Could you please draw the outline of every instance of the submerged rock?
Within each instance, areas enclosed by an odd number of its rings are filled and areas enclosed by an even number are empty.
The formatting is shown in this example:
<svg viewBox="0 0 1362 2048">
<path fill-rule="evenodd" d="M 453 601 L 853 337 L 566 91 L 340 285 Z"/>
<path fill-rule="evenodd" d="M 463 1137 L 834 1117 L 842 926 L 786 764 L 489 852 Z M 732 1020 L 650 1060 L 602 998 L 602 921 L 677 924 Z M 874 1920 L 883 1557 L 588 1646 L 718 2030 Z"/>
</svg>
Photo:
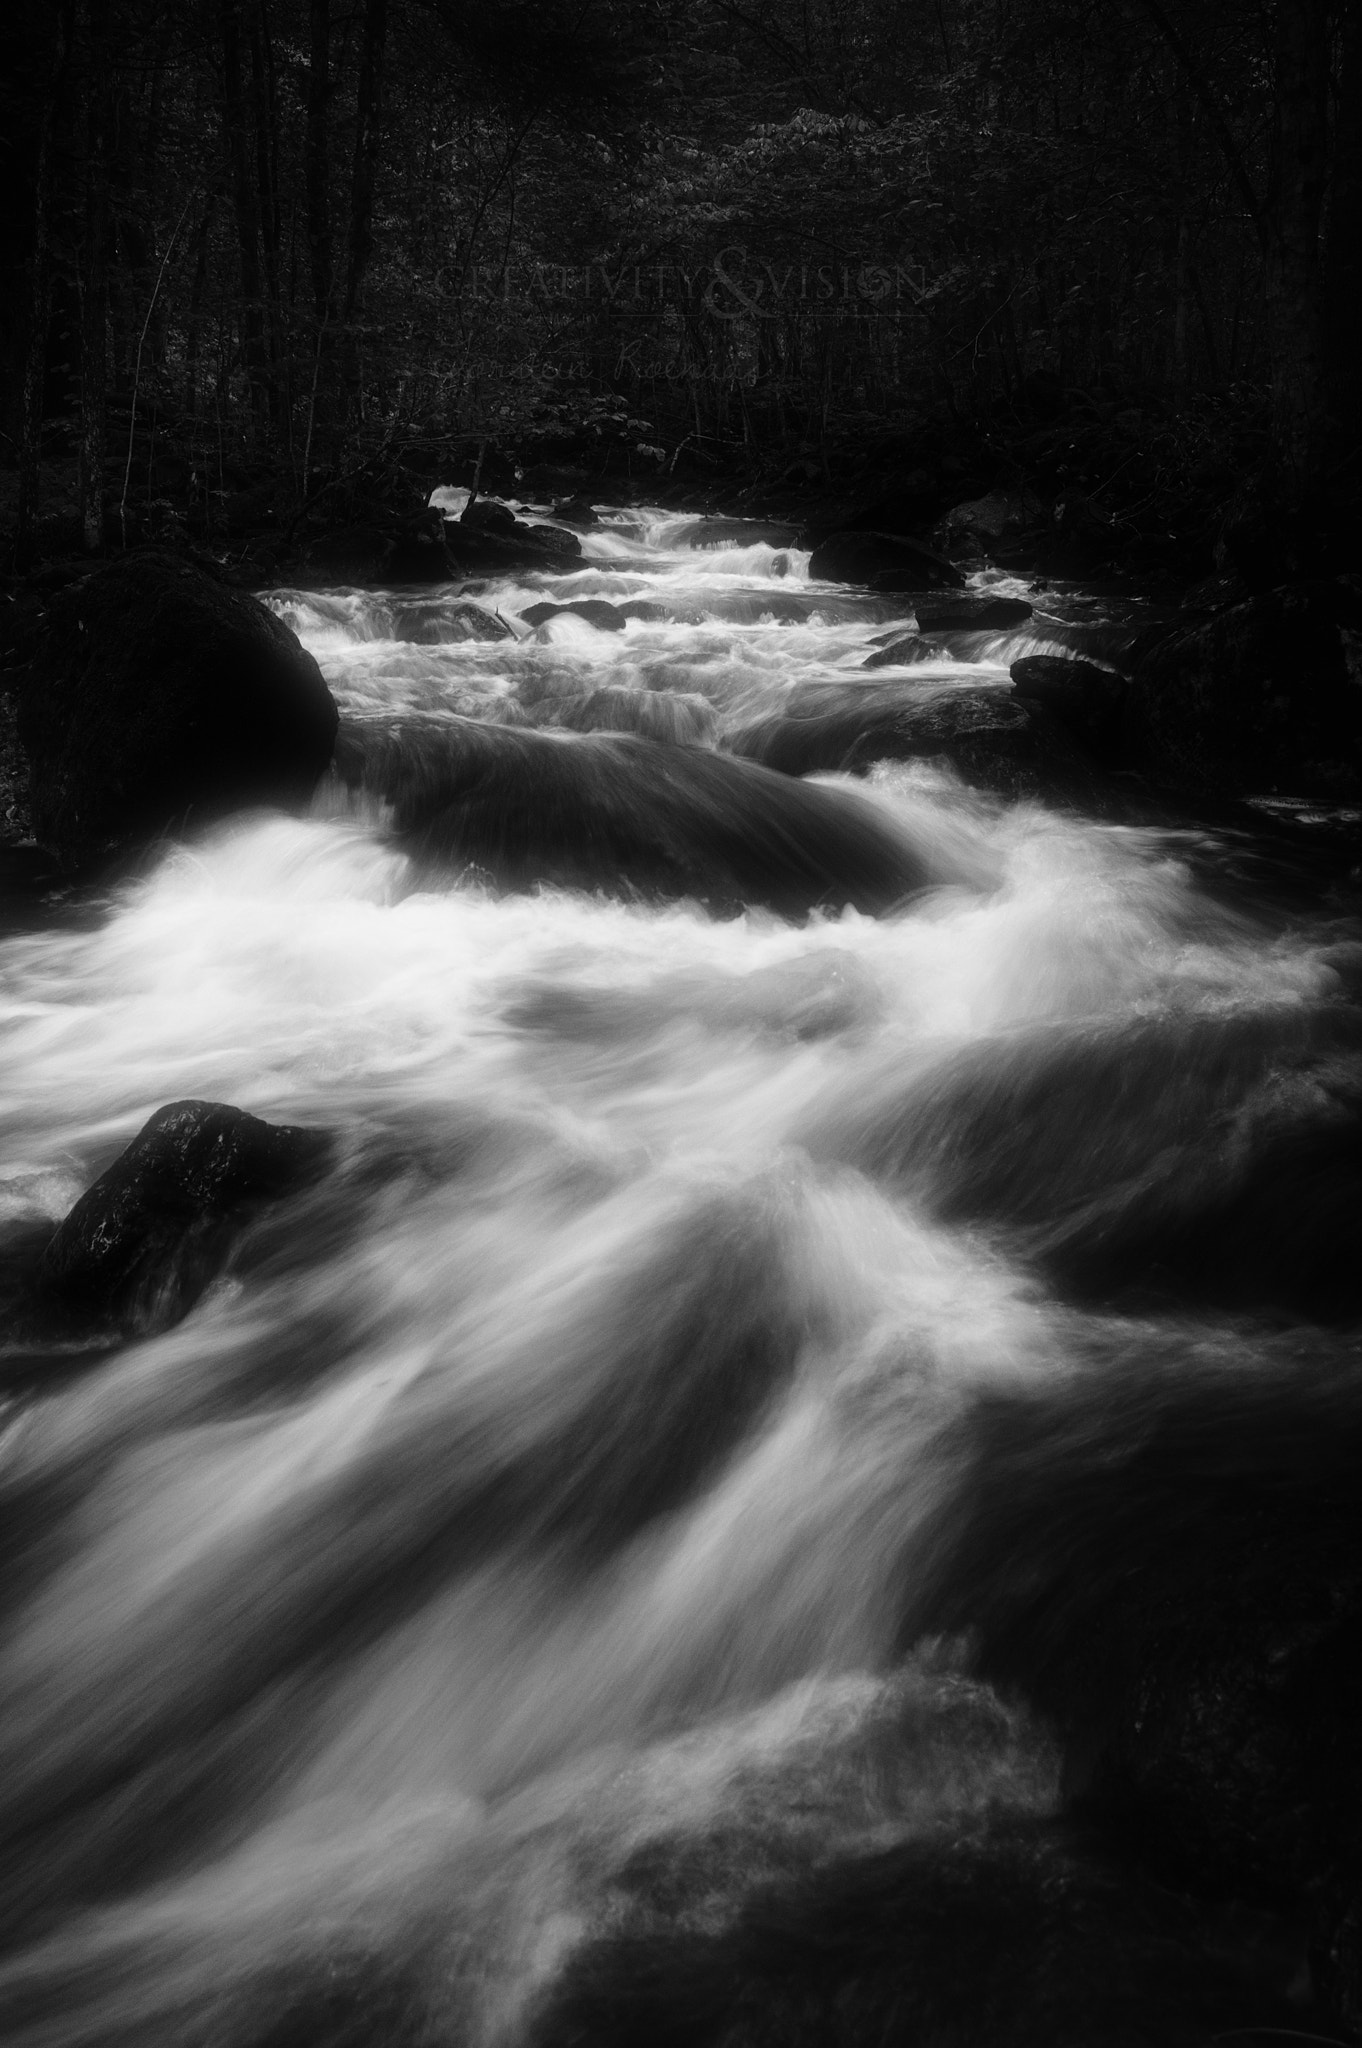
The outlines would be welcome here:
<svg viewBox="0 0 1362 2048">
<path fill-rule="evenodd" d="M 798 530 L 792 525 L 713 516 L 695 520 L 672 537 L 671 545 L 699 549 L 731 546 L 746 547 L 765 544 L 778 548 L 786 548 L 794 544 Z"/>
<path fill-rule="evenodd" d="M 718 717 L 712 705 L 700 694 L 656 691 L 613 685 L 596 690 L 584 699 L 569 700 L 559 712 L 556 721 L 562 727 L 578 731 L 632 732 L 647 738 L 678 744 L 714 744 L 718 730 Z"/>
<path fill-rule="evenodd" d="M 837 1156 L 887 1179 L 949 1224 L 991 1222 L 1003 1228 L 1014 1251 L 1037 1262 L 1051 1281 L 1086 1298 L 1123 1295 L 1133 1288 L 1180 1301 L 1283 1308 L 1313 1316 L 1354 1315 L 1362 1306 L 1362 1013 L 1333 1004 L 1313 1010 L 1285 1006 L 1250 1015 L 1176 1016 L 1118 1024 L 1057 1025 L 973 1044 L 907 1083 L 895 1068 L 857 1076 L 853 1098 L 830 1106 L 807 1140 L 819 1156 Z"/>
<path fill-rule="evenodd" d="M 230 1245 L 232 1230 L 253 1204 L 279 1197 L 316 1172 L 330 1141 L 319 1131 L 269 1124 L 234 1106 L 186 1099 L 161 1108 L 71 1210 L 46 1246 L 36 1270 L 35 1293 L 44 1307 L 144 1331 L 165 1328 L 185 1314 L 219 1268 Z"/>
<path fill-rule="evenodd" d="M 457 717 L 436 723 L 352 724 L 343 731 L 336 766 L 345 780 L 390 802 L 400 840 L 416 859 L 485 873 L 505 889 L 528 889 L 539 883 L 648 899 L 695 898 L 715 912 L 730 913 L 755 904 L 797 920 L 819 907 L 883 914 L 929 879 L 926 863 L 880 808 L 850 792 L 812 786 L 700 747 L 671 745 L 620 733 L 576 733 L 494 727 Z"/>
<path fill-rule="evenodd" d="M 958 597 L 920 598 L 913 606 L 919 630 L 924 633 L 971 631 L 999 631 L 1026 623 L 1033 617 L 1033 606 L 1021 599 L 967 593 Z"/>
<path fill-rule="evenodd" d="M 919 683 L 814 685 L 793 693 L 787 710 L 758 720 L 730 737 L 732 752 L 795 776 L 829 769 L 862 774 L 880 760 L 942 760 L 970 784 L 1013 798 L 1043 795 L 1099 805 L 1105 799 L 1093 763 L 1041 709 L 1033 710 L 999 687 L 958 687 Z"/>
<path fill-rule="evenodd" d="M 542 602 L 532 605 L 519 614 L 524 623 L 536 628 L 557 616 L 567 615 L 580 618 L 600 631 L 622 631 L 627 621 L 622 609 L 606 601 L 597 599 L 586 599 L 564 603 Z"/>
<path fill-rule="evenodd" d="M 757 1791 L 741 1781 L 733 1815 L 706 1815 L 700 1830 L 656 1827 L 614 1879 L 609 1904 L 545 1990 L 526 2048 L 637 2048 L 864 2048 L 868 2043 L 970 2048 L 989 2041 L 1012 2048 L 1200 2048 L 1263 2028 L 1288 2036 L 1301 2015 L 1286 1997 L 1287 1970 L 1217 1927 L 1216 1916 L 1103 1855 L 1073 1824 L 1020 1815 L 1017 1785 L 1004 1782 L 987 1814 L 964 1805 L 980 1781 L 993 1790 L 975 1729 L 969 1747 L 933 1746 L 915 1716 L 894 1745 L 860 1767 L 870 1785 L 889 1777 L 915 1799 L 910 1826 L 900 1818 L 881 1846 L 800 1858 L 785 1842 L 756 1834 Z M 932 1812 L 936 1766 L 960 1790 L 951 1816 Z M 971 1695 L 955 1681 L 962 1708 Z"/>
<path fill-rule="evenodd" d="M 67 591 L 52 606 L 48 632 L 22 694 L 19 729 L 29 762 L 33 831 L 40 842 L 71 864 L 254 804 L 302 807 L 332 755 L 338 715 L 317 663 L 289 628 L 264 606 L 176 557 L 150 553 L 120 557 Z"/>
</svg>

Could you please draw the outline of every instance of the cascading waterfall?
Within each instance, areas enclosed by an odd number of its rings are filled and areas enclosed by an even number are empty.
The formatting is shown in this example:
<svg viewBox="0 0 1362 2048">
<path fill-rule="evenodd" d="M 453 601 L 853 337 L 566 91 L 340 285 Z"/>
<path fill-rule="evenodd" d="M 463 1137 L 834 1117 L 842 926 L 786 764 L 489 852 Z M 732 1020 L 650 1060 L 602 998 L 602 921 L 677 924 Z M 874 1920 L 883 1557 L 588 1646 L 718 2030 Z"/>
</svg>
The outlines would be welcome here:
<svg viewBox="0 0 1362 2048">
<path fill-rule="evenodd" d="M 1357 1190 L 1358 1039 L 1338 906 L 1253 907 L 1204 833 L 1104 824 L 970 792 L 937 762 L 817 779 L 897 848 L 917 882 L 888 915 L 816 907 L 806 916 L 556 885 L 511 893 L 413 852 L 391 790 L 333 775 L 305 820 L 252 816 L 162 855 L 91 921 L 9 937 L 0 953 L 2 1220 L 58 1218 L 160 1102 L 194 1095 L 333 1135 L 330 1171 L 249 1224 L 224 1272 L 183 1322 L 91 1363 L 68 1351 L 11 1407 L 0 1447 L 4 1628 L 0 1651 L 0 2033 L 15 2048 L 616 2041 L 1108 2040 L 1026 2000 L 1041 1949 L 1074 1998 L 1098 1996 L 1118 1954 L 1136 1987 L 1179 2041 L 1185 1979 L 1208 1980 L 1143 1893 L 1125 1913 L 1059 1826 L 1064 1679 L 1054 1631 L 1088 1628 L 1140 1560 L 1201 1541 L 1198 1467 L 1177 1453 L 1192 1410 L 1245 1471 L 1295 1431 L 1301 1472 L 1333 1471 L 1361 1434 L 1346 1206 Z M 600 689 L 700 699 L 706 749 L 809 682 L 853 681 L 906 602 L 813 583 L 797 550 L 680 547 L 672 514 L 606 512 L 575 571 L 444 593 L 278 592 L 269 600 L 319 658 L 351 733 L 437 734 L 462 719 L 551 733 Z M 1025 628 L 931 641 L 905 679 L 937 688 L 1004 680 L 1010 658 L 1067 645 L 1079 598 Z M 526 628 L 528 606 L 594 599 L 661 607 L 608 633 L 569 613 Z M 440 620 L 472 601 L 509 630 L 480 639 Z M 1110 1476 L 1061 1520 L 1069 1475 L 1094 1463 Z M 1169 1455 L 1121 1490 L 1135 1452 L 1168 1439 Z M 848 1990 L 820 2005 L 818 1970 Z"/>
</svg>

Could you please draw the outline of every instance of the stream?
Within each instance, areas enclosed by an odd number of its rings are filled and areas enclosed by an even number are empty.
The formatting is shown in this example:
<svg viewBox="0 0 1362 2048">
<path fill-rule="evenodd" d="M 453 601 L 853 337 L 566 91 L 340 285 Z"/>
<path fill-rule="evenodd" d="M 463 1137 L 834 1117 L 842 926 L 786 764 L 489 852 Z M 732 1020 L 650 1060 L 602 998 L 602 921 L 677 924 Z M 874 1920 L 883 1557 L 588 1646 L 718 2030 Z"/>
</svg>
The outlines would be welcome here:
<svg viewBox="0 0 1362 2048">
<path fill-rule="evenodd" d="M 1309 876 L 1262 887 L 1242 839 L 1201 824 L 1126 824 L 970 790 L 939 760 L 817 778 L 909 851 L 922 881 L 886 914 L 819 906 L 806 916 L 551 883 L 516 891 L 418 856 L 396 828 L 391 793 L 332 775 L 306 817 L 246 816 L 160 856 L 92 907 L 0 942 L 0 1225 L 58 1219 L 162 1102 L 199 1096 L 333 1134 L 330 1171 L 248 1223 L 225 1270 L 184 1320 L 9 1401 L 0 1450 L 6 1569 L 0 1675 L 0 2033 L 9 2048 L 368 2048 L 655 2043 L 1206 2043 L 1223 2024 L 1313 2026 L 1301 1878 L 1283 1891 L 1252 1862 L 1263 1827 L 1207 1824 L 1178 1869 L 1072 1817 L 1099 1785 L 1071 1728 L 1126 1723 L 1104 1676 L 1153 1624 L 1204 1642 L 1198 1586 L 1219 1618 L 1242 1566 L 1260 1614 L 1324 1588 L 1310 1658 L 1336 1655 L 1330 1620 L 1362 1571 L 1320 1502 L 1349 1517 L 1362 1424 L 1357 1310 L 1362 951 L 1355 893 Z M 908 600 L 813 582 L 798 550 L 684 545 L 685 519 L 658 509 L 603 507 L 573 570 L 429 592 L 275 591 L 268 600 L 318 658 L 350 733 L 438 734 L 452 719 L 552 732 L 601 689 L 651 693 L 676 738 L 711 751 L 809 685 L 847 681 L 912 619 Z M 1071 650 L 1107 616 L 1093 598 L 985 572 L 972 586 L 1036 603 L 1027 627 L 938 638 L 872 680 L 935 690 L 1004 682 L 1018 654 Z M 618 632 L 563 613 L 531 630 L 519 615 L 543 600 L 641 607 Z M 1120 1741 L 1120 1800 L 1138 1808 L 1141 1764 Z M 1267 1499 L 1289 1534 L 1249 1553 Z M 465 638 L 470 601 L 510 631 Z"/>
</svg>

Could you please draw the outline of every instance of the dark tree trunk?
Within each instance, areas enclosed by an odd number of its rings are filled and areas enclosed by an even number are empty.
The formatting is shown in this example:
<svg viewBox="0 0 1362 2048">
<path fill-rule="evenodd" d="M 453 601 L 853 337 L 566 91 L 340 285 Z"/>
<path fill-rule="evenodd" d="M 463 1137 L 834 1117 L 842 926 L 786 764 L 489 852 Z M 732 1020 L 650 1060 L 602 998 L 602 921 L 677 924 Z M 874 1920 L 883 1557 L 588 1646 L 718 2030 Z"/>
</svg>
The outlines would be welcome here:
<svg viewBox="0 0 1362 2048">
<path fill-rule="evenodd" d="M 372 220 L 376 167 L 381 125 L 383 68 L 387 27 L 387 0 L 365 0 L 356 105 L 356 129 L 352 171 L 347 270 L 344 306 L 348 321 L 358 306 L 373 247 Z"/>
<path fill-rule="evenodd" d="M 1272 182 L 1264 217 L 1265 294 L 1272 338 L 1274 438 L 1281 485 L 1289 510 L 1304 505 L 1319 482 L 1325 447 L 1326 407 L 1320 230 L 1328 163 L 1329 22 L 1325 0 L 1278 0 Z"/>
<path fill-rule="evenodd" d="M 198 397 L 200 346 L 200 330 L 208 269 L 210 228 L 218 197 L 217 191 L 209 195 L 195 238 L 195 250 L 185 343 L 185 375 L 184 398 L 185 411 L 191 420 L 198 418 Z"/>
<path fill-rule="evenodd" d="M 1258 236 L 1264 263 L 1265 306 L 1271 363 L 1276 484 L 1285 512 L 1295 513 L 1311 498 L 1319 482 L 1326 434 L 1326 402 L 1320 232 L 1328 164 L 1329 0 L 1277 0 L 1273 46 L 1272 167 L 1266 199 L 1259 197 L 1223 110 L 1185 39 L 1160 0 L 1141 0 L 1142 7 L 1174 54 L 1195 97 L 1201 105 Z"/>
<path fill-rule="evenodd" d="M 258 193 L 252 174 L 250 139 L 242 67 L 241 0 L 221 0 L 221 25 L 223 68 L 223 133 L 232 193 L 240 261 L 242 353 L 252 396 L 252 410 L 258 422 L 268 413 L 268 395 L 263 333 Z"/>
<path fill-rule="evenodd" d="M 1341 16 L 1339 83 L 1335 128 L 1333 173 L 1325 253 L 1325 354 L 1331 411 L 1352 439 L 1362 430 L 1362 379 L 1357 368 L 1362 336 L 1362 8 L 1344 8 Z"/>
<path fill-rule="evenodd" d="M 381 126 L 383 65 L 387 27 L 387 0 L 365 0 L 356 104 L 355 142 L 352 169 L 344 312 L 346 328 L 345 378 L 351 411 L 358 411 L 361 393 L 358 340 L 354 327 L 373 247 L 372 219 L 376 168 Z"/>
<path fill-rule="evenodd" d="M 80 349 L 81 379 L 79 477 L 83 545 L 87 552 L 99 552 L 104 541 L 103 496 L 107 435 L 107 378 L 110 220 L 109 215 L 109 161 L 111 144 L 112 96 L 109 75 L 109 0 L 86 0 L 85 155 L 85 217 L 80 269 Z"/>
<path fill-rule="evenodd" d="M 51 81 L 40 124 L 35 174 L 33 241 L 30 266 L 28 321 L 21 393 L 16 518 L 14 545 L 15 567 L 27 567 L 32 555 L 34 526 L 39 505 L 43 401 L 51 306 L 51 246 L 54 132 L 64 94 L 73 35 L 73 0 L 64 0 L 55 19 Z"/>
<path fill-rule="evenodd" d="M 319 332 L 327 325 L 333 277 L 329 179 L 330 25 L 330 0 L 310 0 L 310 41 L 305 148 L 305 181 L 308 245 L 316 324 Z"/>
<path fill-rule="evenodd" d="M 276 171 L 273 141 L 276 124 L 273 85 L 273 62 L 266 0 L 262 0 L 250 27 L 251 82 L 258 216 L 260 223 L 266 310 L 265 337 L 272 411 L 276 430 L 281 424 L 280 364 L 284 349 L 280 262 L 280 227 Z"/>
</svg>

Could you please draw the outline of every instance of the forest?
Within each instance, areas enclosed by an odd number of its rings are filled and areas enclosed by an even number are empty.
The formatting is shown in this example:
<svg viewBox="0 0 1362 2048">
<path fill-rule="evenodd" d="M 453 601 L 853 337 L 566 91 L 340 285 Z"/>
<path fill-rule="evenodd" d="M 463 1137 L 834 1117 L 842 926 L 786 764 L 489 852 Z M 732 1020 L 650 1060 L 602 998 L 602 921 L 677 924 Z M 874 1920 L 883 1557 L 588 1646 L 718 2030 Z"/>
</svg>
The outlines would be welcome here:
<svg viewBox="0 0 1362 2048">
<path fill-rule="evenodd" d="M 419 506 L 421 482 L 469 481 L 479 459 L 652 480 L 653 495 L 836 489 L 877 463 L 928 521 L 971 490 L 1010 484 L 1065 503 L 1070 522 L 1119 529 L 1140 560 L 1190 551 L 1206 570 L 1226 519 L 1289 526 L 1346 561 L 1357 531 L 1359 402 L 1355 341 L 1362 290 L 1362 23 L 1336 0 L 488 0 L 15 0 L 2 28 L 7 205 L 0 231 L 4 515 L 12 563 L 151 540 L 225 544 L 339 519 L 372 502 Z"/>
<path fill-rule="evenodd" d="M 0 2044 L 19 2048 L 1362 2048 L 1362 5 L 1304 0 L 10 0 L 0 30 L 0 1428 Z"/>
</svg>

